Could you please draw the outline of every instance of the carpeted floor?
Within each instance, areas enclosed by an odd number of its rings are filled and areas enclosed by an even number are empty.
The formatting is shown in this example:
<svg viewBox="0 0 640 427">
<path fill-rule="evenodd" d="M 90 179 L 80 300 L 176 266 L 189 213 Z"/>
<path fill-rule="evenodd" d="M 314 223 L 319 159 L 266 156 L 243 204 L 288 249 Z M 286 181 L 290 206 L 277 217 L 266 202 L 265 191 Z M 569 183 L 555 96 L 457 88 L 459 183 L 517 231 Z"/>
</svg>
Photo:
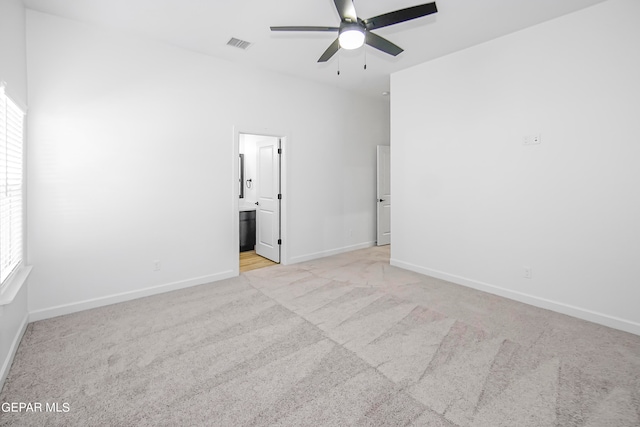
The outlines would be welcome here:
<svg viewBox="0 0 640 427">
<path fill-rule="evenodd" d="M 278 266 L 252 271 L 232 279 L 29 324 L 1 396 L 1 402 L 35 402 L 57 404 L 58 412 L 0 413 L 0 425 L 157 426 L 215 425 L 224 426 L 478 426 L 572 426 L 607 427 L 640 426 L 640 337 L 486 294 L 390 266 L 388 247 L 367 249 L 290 266 Z"/>
</svg>

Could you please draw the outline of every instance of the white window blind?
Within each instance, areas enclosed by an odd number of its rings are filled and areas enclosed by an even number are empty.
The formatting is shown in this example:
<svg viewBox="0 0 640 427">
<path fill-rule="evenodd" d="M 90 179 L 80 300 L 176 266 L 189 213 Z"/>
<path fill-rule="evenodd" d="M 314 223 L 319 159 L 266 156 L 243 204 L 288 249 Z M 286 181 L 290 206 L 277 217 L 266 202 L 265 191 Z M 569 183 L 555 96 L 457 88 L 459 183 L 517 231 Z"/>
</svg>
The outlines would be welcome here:
<svg viewBox="0 0 640 427">
<path fill-rule="evenodd" d="M 23 252 L 23 233 L 22 229 L 23 215 L 22 211 L 23 201 L 23 135 L 24 113 L 21 108 L 12 101 L 5 93 L 4 84 L 0 83 L 0 287 L 5 284 L 10 276 L 21 265 Z"/>
</svg>

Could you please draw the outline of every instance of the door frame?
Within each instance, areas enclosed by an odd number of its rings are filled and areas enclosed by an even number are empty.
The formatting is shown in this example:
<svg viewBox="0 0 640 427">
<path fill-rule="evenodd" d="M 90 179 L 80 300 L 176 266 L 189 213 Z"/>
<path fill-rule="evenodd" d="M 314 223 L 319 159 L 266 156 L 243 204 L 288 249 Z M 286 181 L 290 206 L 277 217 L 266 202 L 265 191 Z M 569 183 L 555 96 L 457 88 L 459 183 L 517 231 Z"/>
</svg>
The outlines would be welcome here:
<svg viewBox="0 0 640 427">
<path fill-rule="evenodd" d="M 282 197 L 280 204 L 280 236 L 282 243 L 280 246 L 280 264 L 287 265 L 289 261 L 287 248 L 288 246 L 287 219 L 288 205 L 288 196 L 287 161 L 290 153 L 291 145 L 291 137 L 288 131 L 275 129 L 241 125 L 235 125 L 233 128 L 232 173 L 231 197 L 233 201 L 231 214 L 233 227 L 232 246 L 230 250 L 234 260 L 234 275 L 239 276 L 239 197 L 237 193 L 237 185 L 239 173 L 238 157 L 239 155 L 239 143 L 240 135 L 244 134 L 275 137 L 280 138 L 280 145 L 282 152 L 280 159 L 280 190 Z"/>
<path fill-rule="evenodd" d="M 381 244 L 381 239 L 384 235 L 381 228 L 381 213 L 382 209 L 385 205 L 389 205 L 393 202 L 390 200 L 384 200 L 380 198 L 384 196 L 381 192 L 382 188 L 381 175 L 381 170 L 380 165 L 385 162 L 381 162 L 381 158 L 384 151 L 386 151 L 389 168 L 387 172 L 389 173 L 388 180 L 390 185 L 390 162 L 391 148 L 390 146 L 378 145 L 376 148 L 376 245 L 379 246 L 391 244 L 390 219 L 389 215 L 389 241 L 385 241 Z M 391 189 L 389 184 L 389 198 L 391 198 Z"/>
</svg>

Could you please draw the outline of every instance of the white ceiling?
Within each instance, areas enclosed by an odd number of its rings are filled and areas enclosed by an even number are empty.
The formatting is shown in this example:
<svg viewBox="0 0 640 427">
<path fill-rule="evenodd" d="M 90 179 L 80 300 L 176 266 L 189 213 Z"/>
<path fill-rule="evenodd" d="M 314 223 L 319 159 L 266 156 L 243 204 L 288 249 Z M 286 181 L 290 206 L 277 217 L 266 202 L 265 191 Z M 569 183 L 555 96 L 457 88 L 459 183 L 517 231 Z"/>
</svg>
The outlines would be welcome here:
<svg viewBox="0 0 640 427">
<path fill-rule="evenodd" d="M 297 25 L 338 26 L 340 21 L 332 0 L 42 0 L 23 0 L 28 8 L 68 18 L 133 32 L 190 50 L 256 67 L 269 69 L 321 82 L 373 96 L 380 97 L 382 92 L 389 90 L 389 75 L 394 72 L 495 38 L 595 4 L 604 0 L 437 0 L 439 13 L 374 31 L 406 50 L 395 58 L 370 47 L 349 51 L 341 50 L 328 63 L 320 64 L 316 61 L 337 36 L 333 33 L 271 33 L 269 26 Z M 427 2 L 429 0 L 353 0 L 359 17 L 366 18 Z M 231 36 L 254 43 L 245 51 L 225 45 Z M 364 71 L 365 57 L 367 66 Z"/>
</svg>

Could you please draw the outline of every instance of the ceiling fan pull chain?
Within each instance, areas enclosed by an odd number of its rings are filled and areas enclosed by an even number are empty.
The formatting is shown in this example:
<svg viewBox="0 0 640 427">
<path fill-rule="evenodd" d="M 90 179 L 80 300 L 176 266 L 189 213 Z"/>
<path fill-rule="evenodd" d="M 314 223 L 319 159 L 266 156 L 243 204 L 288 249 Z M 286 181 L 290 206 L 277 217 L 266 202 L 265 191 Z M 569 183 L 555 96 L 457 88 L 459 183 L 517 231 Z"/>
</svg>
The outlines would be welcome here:
<svg viewBox="0 0 640 427">
<path fill-rule="evenodd" d="M 367 51 L 365 47 L 364 52 L 364 70 L 368 69 L 367 68 Z"/>
<path fill-rule="evenodd" d="M 337 74 L 339 77 L 340 73 L 340 55 L 338 55 L 338 65 Z"/>
</svg>

